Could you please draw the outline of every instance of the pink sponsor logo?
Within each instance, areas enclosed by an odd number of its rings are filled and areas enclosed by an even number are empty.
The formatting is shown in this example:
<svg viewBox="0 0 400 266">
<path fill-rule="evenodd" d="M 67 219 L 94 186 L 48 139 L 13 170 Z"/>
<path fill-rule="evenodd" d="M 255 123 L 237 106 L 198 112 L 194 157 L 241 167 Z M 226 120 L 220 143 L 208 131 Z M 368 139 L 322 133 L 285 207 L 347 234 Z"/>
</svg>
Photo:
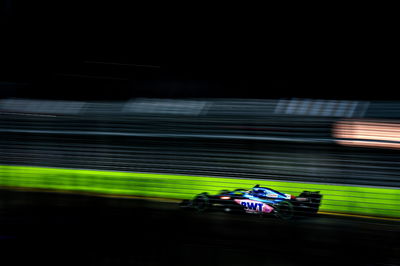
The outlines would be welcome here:
<svg viewBox="0 0 400 266">
<path fill-rule="evenodd" d="M 257 201 L 244 199 L 235 199 L 234 201 L 239 204 L 243 206 L 246 212 L 252 213 L 256 212 L 269 213 L 273 210 L 273 208 L 267 204 Z"/>
</svg>

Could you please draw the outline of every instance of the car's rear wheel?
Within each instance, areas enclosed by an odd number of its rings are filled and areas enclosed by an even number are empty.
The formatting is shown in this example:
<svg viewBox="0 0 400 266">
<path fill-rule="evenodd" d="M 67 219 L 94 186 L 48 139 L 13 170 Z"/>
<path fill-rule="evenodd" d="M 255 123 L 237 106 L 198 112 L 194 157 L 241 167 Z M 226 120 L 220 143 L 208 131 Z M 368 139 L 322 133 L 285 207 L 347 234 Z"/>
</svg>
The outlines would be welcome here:
<svg viewBox="0 0 400 266">
<path fill-rule="evenodd" d="M 294 213 L 293 208 L 293 204 L 288 201 L 280 201 L 275 207 L 275 214 L 278 218 L 286 220 L 288 220 L 292 218 Z"/>
</svg>

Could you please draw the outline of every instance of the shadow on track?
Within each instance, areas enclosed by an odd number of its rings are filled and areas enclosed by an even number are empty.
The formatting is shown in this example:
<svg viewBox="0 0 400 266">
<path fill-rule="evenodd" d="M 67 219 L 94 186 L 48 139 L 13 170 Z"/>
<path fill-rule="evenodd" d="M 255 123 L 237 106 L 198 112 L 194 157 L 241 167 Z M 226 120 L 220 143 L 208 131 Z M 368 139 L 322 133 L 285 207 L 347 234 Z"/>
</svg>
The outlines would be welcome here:
<svg viewBox="0 0 400 266">
<path fill-rule="evenodd" d="M 273 218 L 261 218 L 257 216 L 245 216 L 222 213 L 196 213 L 179 209 L 177 204 L 140 200 L 108 198 L 48 193 L 26 192 L 16 192 L 1 190 L 0 195 L 0 248 L 4 265 L 20 264 L 57 265 L 207 265 L 336 265 L 342 264 L 363 265 L 395 265 L 399 263 L 399 247 L 400 225 L 396 222 L 321 216 L 284 221 Z"/>
</svg>

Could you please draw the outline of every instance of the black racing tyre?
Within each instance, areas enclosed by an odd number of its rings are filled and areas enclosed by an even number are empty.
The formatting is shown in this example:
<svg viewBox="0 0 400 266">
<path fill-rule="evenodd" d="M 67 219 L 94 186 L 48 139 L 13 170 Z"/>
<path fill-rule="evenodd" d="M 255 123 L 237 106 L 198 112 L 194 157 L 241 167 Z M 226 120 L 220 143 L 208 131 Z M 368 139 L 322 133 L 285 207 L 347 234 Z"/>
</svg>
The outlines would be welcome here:
<svg viewBox="0 0 400 266">
<path fill-rule="evenodd" d="M 210 205 L 208 196 L 205 194 L 200 194 L 193 199 L 193 203 L 192 204 L 195 209 L 200 212 L 202 212 L 208 209 Z"/>
<path fill-rule="evenodd" d="M 284 220 L 288 220 L 292 218 L 293 218 L 294 212 L 293 204 L 288 201 L 280 201 L 275 207 L 275 215 L 279 218 Z"/>
</svg>

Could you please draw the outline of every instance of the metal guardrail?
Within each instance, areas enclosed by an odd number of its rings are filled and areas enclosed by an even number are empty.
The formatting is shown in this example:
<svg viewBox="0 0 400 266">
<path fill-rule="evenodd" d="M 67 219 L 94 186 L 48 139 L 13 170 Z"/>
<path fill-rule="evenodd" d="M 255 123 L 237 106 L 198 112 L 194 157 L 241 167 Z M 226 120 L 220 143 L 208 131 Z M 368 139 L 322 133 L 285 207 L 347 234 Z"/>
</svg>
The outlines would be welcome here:
<svg viewBox="0 0 400 266">
<path fill-rule="evenodd" d="M 210 99 L 200 100 L 152 99 L 140 98 L 125 102 L 104 103 L 98 102 L 78 102 L 18 99 L 6 99 L 0 100 L 0 109 L 2 112 L 39 113 L 43 114 L 74 115 L 95 115 L 93 114 L 148 116 L 151 115 L 161 116 L 166 115 L 219 117 L 217 116 L 241 117 L 264 118 L 272 116 L 301 116 L 324 117 L 363 117 L 368 110 L 370 102 L 358 101 L 347 101 L 300 99 L 284 100 L 260 100 Z"/>
<path fill-rule="evenodd" d="M 0 142 L 0 158 L 4 164 L 45 166 L 67 168 L 117 170 L 139 172 L 169 173 L 212 176 L 231 176 L 243 178 L 260 178 L 309 182 L 381 186 L 400 187 L 398 153 L 391 151 L 384 151 L 369 153 L 351 148 L 340 147 L 333 145 L 320 145 L 280 143 L 263 143 L 251 141 L 231 142 L 231 141 L 171 139 L 139 139 L 127 137 L 88 137 L 41 135 L 36 136 L 20 134 L 2 135 Z"/>
<path fill-rule="evenodd" d="M 158 116 L 170 115 L 185 116 L 197 116 L 216 117 L 220 116 L 262 118 L 274 116 L 290 116 L 338 118 L 352 118 L 356 117 L 373 118 L 400 118 L 400 106 L 398 102 L 382 101 L 358 101 L 336 100 L 296 99 L 267 100 L 253 99 L 248 100 L 234 99 L 189 99 L 185 100 L 169 99 L 157 99 L 140 98 L 125 102 L 94 102 L 60 101 L 20 99 L 0 99 L 0 113 L 7 113 L 44 114 L 53 115 L 79 115 L 83 116 L 92 115 L 114 115 L 121 116 L 125 115 L 136 116 L 149 116 L 153 115 Z"/>
</svg>

